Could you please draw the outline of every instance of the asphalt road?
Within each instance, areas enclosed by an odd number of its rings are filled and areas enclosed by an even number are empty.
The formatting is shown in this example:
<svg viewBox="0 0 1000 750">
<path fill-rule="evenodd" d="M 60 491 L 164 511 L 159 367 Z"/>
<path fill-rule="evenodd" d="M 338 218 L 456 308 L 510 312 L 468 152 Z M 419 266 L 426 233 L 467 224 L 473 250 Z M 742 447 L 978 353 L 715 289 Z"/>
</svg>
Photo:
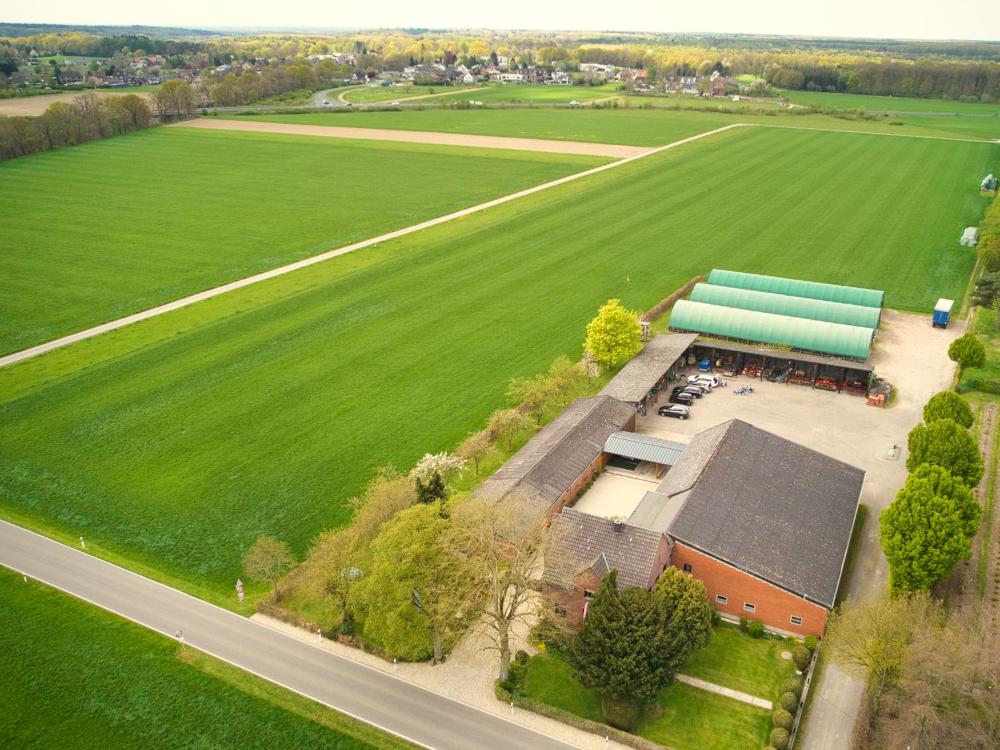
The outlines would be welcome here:
<svg viewBox="0 0 1000 750">
<path fill-rule="evenodd" d="M 170 637 L 182 629 L 185 644 L 419 745 L 442 750 L 470 750 L 476 748 L 528 748 L 542 750 L 568 750 L 569 745 L 489 713 L 443 697 L 376 670 L 342 658 L 92 556 L 0 520 L 0 564 Z"/>
</svg>

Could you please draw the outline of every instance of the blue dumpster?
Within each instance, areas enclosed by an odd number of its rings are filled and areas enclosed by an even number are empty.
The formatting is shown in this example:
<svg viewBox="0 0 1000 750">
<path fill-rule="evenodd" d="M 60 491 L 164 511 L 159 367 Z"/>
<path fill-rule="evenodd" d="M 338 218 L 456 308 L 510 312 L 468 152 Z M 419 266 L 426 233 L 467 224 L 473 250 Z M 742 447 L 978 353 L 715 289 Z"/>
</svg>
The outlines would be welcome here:
<svg viewBox="0 0 1000 750">
<path fill-rule="evenodd" d="M 946 328 L 948 324 L 953 305 L 953 300 L 941 298 L 936 304 L 933 312 L 932 323 L 933 327 Z"/>
</svg>

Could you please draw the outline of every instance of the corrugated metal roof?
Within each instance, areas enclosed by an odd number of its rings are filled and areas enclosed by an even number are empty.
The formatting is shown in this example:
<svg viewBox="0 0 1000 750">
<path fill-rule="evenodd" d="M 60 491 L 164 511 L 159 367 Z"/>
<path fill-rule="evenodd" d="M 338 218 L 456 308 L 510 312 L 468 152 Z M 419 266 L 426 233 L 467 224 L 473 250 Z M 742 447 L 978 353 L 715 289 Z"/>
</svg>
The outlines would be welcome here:
<svg viewBox="0 0 1000 750">
<path fill-rule="evenodd" d="M 600 393 L 631 403 L 641 402 L 664 374 L 671 368 L 693 342 L 697 336 L 690 334 L 665 334 L 656 336 L 612 378 Z"/>
<path fill-rule="evenodd" d="M 684 331 L 689 331 L 753 342 L 760 342 L 816 352 L 865 360 L 868 356 L 873 333 L 872 329 L 708 304 L 681 299 L 674 305 L 670 318 L 670 328 Z"/>
<path fill-rule="evenodd" d="M 611 454 L 642 461 L 647 461 L 667 466 L 673 466 L 685 448 L 684 444 L 647 435 L 621 431 L 613 434 L 605 442 L 604 451 Z"/>
<path fill-rule="evenodd" d="M 694 287 L 690 296 L 691 300 L 705 303 L 834 323 L 864 327 L 874 329 L 878 327 L 880 319 L 880 308 L 765 292 L 741 288 L 700 283 Z"/>
<path fill-rule="evenodd" d="M 718 285 L 850 304 L 881 308 L 884 302 L 884 291 L 829 284 L 770 276 L 715 269 L 709 275 L 708 283 Z"/>
</svg>

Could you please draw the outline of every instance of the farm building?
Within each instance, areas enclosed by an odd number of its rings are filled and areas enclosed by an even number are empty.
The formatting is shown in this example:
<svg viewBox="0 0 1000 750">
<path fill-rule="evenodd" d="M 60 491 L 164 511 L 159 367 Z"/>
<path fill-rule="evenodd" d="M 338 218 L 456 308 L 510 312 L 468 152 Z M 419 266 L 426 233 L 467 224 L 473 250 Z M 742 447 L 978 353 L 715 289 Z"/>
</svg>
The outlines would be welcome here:
<svg viewBox="0 0 1000 750">
<path fill-rule="evenodd" d="M 553 519 L 553 543 L 560 546 L 557 568 L 546 572 L 546 587 L 556 604 L 556 610 L 577 624 L 601 577 L 611 568 L 619 570 L 619 586 L 652 586 L 668 564 L 681 569 L 704 582 L 710 600 L 725 617 L 758 619 L 771 629 L 803 635 L 822 635 L 829 610 L 834 606 L 865 477 L 865 472 L 736 419 L 697 434 L 681 452 L 655 490 L 648 491 L 627 518 L 603 517 L 568 507 Z"/>
<path fill-rule="evenodd" d="M 825 322 L 876 329 L 879 325 L 881 313 L 880 308 L 814 299 L 710 284 L 699 283 L 692 290 L 690 300 L 702 303 L 808 319 Z"/>
<path fill-rule="evenodd" d="M 668 380 L 671 372 L 697 338 L 697 334 L 671 334 L 654 336 L 645 347 L 622 368 L 602 390 L 601 394 L 613 397 L 619 400 L 633 405 L 639 411 L 645 415 L 648 401 Z"/>
<path fill-rule="evenodd" d="M 884 305 L 884 291 L 837 285 L 717 269 L 713 269 L 709 275 L 708 284 L 726 286 L 834 302 L 880 308 Z"/>
<path fill-rule="evenodd" d="M 861 360 L 867 359 L 873 335 L 873 329 L 814 320 L 684 300 L 680 300 L 675 304 L 670 317 L 671 330 L 685 331 L 740 341 L 755 342 L 788 347 L 797 350 Z"/>
<path fill-rule="evenodd" d="M 527 443 L 490 478 L 480 486 L 477 496 L 489 502 L 497 503 L 512 495 L 522 497 L 537 507 L 539 516 L 558 512 L 605 463 L 604 445 L 612 434 L 625 430 L 635 430 L 636 411 L 633 406 L 606 395 L 577 399 Z"/>
<path fill-rule="evenodd" d="M 874 369 L 867 364 L 871 344 L 880 323 L 884 293 L 880 291 L 714 269 L 707 282 L 695 285 L 688 300 L 677 301 L 670 315 L 670 330 L 701 334 L 687 354 L 687 363 L 736 375 L 764 378 L 777 382 L 808 384 L 821 389 L 867 395 L 874 379 Z"/>
</svg>

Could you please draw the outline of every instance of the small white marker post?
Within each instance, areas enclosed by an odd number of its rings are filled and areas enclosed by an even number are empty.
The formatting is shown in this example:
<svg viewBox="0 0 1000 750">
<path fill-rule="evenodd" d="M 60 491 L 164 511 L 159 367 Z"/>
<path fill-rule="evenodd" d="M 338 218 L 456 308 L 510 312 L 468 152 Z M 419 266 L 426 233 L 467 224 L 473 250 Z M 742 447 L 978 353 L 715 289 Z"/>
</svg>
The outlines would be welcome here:
<svg viewBox="0 0 1000 750">
<path fill-rule="evenodd" d="M 28 579 L 26 575 L 23 575 L 23 580 L 26 585 L 28 583 Z"/>
<path fill-rule="evenodd" d="M 394 673 L 398 673 L 398 666 L 397 659 L 395 658 L 393 659 Z"/>
<path fill-rule="evenodd" d="M 512 700 L 510 704 L 511 715 L 513 718 L 514 714 L 514 704 Z"/>
<path fill-rule="evenodd" d="M 318 642 L 322 643 L 322 634 L 321 629 L 317 629 L 317 636 Z"/>
<path fill-rule="evenodd" d="M 86 548 L 85 542 L 83 537 L 81 535 L 79 539 L 81 547 L 81 548 L 85 550 Z"/>
<path fill-rule="evenodd" d="M 609 736 L 606 735 L 605 740 L 605 750 L 607 750 L 609 747 Z"/>
</svg>

